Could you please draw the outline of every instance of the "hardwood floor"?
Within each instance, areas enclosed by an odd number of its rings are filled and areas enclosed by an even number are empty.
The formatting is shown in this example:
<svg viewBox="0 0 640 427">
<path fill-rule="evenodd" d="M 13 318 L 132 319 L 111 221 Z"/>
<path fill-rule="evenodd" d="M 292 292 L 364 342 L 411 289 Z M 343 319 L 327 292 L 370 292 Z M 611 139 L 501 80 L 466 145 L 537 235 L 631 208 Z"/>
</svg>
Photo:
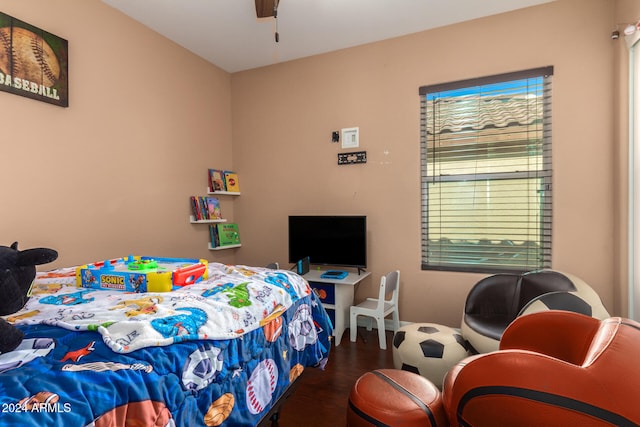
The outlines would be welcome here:
<svg viewBox="0 0 640 427">
<path fill-rule="evenodd" d="M 325 370 L 314 368 L 307 368 L 300 379 L 296 389 L 290 397 L 282 404 L 277 427 L 339 427 L 346 426 L 346 412 L 349 393 L 356 380 L 363 374 L 371 370 L 383 368 L 393 368 L 392 351 L 393 332 L 387 331 L 387 350 L 380 350 L 378 341 L 377 330 L 368 331 L 364 328 L 358 328 L 358 342 L 352 343 L 349 339 L 349 330 L 345 331 L 339 346 L 332 347 Z"/>
</svg>

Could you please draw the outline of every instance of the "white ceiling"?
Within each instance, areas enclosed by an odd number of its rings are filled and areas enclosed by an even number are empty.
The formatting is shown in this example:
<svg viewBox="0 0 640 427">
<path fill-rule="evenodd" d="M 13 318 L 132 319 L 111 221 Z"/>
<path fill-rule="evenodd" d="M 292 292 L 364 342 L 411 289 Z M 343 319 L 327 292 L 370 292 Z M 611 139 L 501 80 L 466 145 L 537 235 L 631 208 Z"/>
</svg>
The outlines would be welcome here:
<svg viewBox="0 0 640 427">
<path fill-rule="evenodd" d="M 101 0 L 228 72 L 236 72 L 404 35 L 451 24 L 549 2 L 554 0 L 280 0 L 277 23 L 280 42 L 275 42 L 276 19 L 272 18 L 256 18 L 254 0 Z"/>
</svg>

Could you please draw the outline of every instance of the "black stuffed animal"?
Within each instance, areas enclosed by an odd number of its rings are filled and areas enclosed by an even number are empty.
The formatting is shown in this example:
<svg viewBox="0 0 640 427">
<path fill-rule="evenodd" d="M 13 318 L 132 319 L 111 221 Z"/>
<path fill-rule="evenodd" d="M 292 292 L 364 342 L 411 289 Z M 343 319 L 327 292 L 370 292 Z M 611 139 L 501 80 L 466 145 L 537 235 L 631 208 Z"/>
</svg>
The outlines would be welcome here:
<svg viewBox="0 0 640 427">
<path fill-rule="evenodd" d="M 8 315 L 16 312 L 24 306 L 29 298 L 27 294 L 36 274 L 36 265 L 48 263 L 57 259 L 58 254 L 55 250 L 46 248 L 37 248 L 20 251 L 16 241 L 10 247 L 0 246 L 0 315 Z M 23 332 L 0 317 L 0 353 L 4 353 L 15 349 L 23 339 Z"/>
</svg>

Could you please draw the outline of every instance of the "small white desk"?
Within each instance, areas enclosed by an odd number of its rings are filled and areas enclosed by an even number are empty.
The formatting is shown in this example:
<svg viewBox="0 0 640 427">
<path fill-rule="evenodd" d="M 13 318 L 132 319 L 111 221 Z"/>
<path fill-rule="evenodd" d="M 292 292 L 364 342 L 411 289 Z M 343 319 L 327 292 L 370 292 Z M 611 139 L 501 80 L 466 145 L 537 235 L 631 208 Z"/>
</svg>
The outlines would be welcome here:
<svg viewBox="0 0 640 427">
<path fill-rule="evenodd" d="M 303 276 L 308 281 L 311 288 L 315 291 L 332 320 L 334 327 L 333 335 L 336 347 L 340 344 L 342 336 L 345 330 L 349 325 L 350 309 L 354 301 L 354 293 L 355 285 L 371 274 L 370 272 L 361 272 L 360 274 L 351 272 L 344 278 L 339 280 L 332 278 L 322 278 L 321 275 L 326 271 L 320 270 L 311 270 Z"/>
</svg>

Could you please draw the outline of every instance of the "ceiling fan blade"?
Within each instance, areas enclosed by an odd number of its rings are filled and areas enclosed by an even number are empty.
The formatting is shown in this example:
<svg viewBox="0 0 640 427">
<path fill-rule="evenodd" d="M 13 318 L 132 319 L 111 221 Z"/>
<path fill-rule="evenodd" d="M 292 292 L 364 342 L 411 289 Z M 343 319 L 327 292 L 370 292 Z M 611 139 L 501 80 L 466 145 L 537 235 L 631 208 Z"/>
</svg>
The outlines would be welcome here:
<svg viewBox="0 0 640 427">
<path fill-rule="evenodd" d="M 258 18 L 270 17 L 274 17 L 274 8 L 277 0 L 255 0 L 255 4 L 256 12 Z"/>
</svg>

